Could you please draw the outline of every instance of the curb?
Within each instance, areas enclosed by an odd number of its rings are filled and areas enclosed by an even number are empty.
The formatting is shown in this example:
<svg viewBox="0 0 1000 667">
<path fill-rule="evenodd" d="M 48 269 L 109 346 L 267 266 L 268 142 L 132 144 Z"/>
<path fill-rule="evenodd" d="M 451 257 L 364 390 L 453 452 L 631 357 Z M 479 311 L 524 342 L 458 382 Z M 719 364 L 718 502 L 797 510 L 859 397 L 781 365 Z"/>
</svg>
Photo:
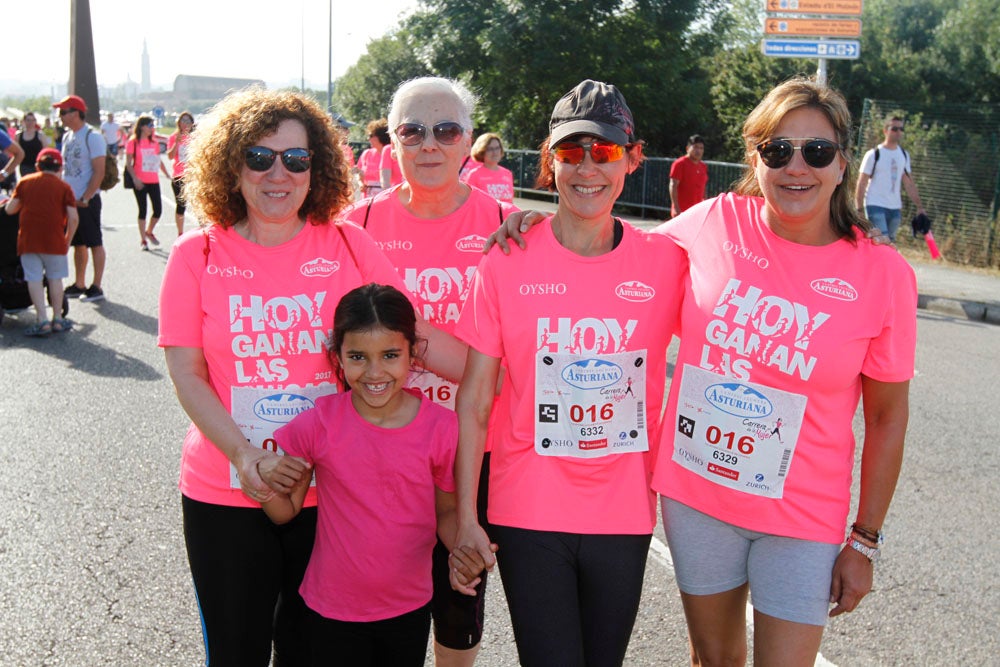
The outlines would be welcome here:
<svg viewBox="0 0 1000 667">
<path fill-rule="evenodd" d="M 917 308 L 960 319 L 987 323 L 996 325 L 1000 325 L 1000 304 L 968 301 L 922 294 L 918 294 Z"/>
</svg>

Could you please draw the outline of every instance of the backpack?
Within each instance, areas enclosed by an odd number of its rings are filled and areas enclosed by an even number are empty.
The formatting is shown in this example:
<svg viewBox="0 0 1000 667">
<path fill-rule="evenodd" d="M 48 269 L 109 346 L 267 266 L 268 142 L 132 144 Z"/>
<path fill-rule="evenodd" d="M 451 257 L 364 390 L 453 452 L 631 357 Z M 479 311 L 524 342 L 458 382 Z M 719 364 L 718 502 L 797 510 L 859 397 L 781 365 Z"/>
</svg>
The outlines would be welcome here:
<svg viewBox="0 0 1000 667">
<path fill-rule="evenodd" d="M 874 149 L 874 159 L 872 167 L 872 172 L 871 176 L 874 176 L 875 169 L 877 165 L 880 155 L 879 147 L 877 145 Z M 904 156 L 904 165 L 910 161 L 909 155 L 904 148 L 900 147 L 900 149 Z M 911 173 L 907 171 L 906 173 Z"/>
<path fill-rule="evenodd" d="M 115 186 L 119 181 L 119 170 L 117 162 L 117 157 L 113 155 L 108 148 L 105 157 L 105 169 L 103 178 L 99 186 L 100 190 L 105 191 L 109 190 Z M 92 131 L 88 125 L 88 130 L 85 141 L 89 157 L 91 154 L 89 144 L 89 139 Z"/>
</svg>

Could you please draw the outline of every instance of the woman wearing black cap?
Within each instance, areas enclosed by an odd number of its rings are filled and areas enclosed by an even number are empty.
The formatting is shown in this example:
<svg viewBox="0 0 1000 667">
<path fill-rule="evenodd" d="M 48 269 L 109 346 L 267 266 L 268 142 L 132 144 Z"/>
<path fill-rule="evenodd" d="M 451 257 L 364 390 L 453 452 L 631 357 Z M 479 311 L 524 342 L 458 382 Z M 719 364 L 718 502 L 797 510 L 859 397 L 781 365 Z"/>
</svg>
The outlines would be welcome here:
<svg viewBox="0 0 1000 667">
<path fill-rule="evenodd" d="M 653 453 L 657 449 L 668 345 L 676 324 L 686 263 L 678 247 L 663 236 L 644 233 L 613 217 L 612 210 L 627 177 L 643 158 L 628 105 L 616 87 L 587 79 L 558 101 L 551 117 L 549 138 L 543 143 L 540 184 L 561 194 L 557 212 L 542 222 L 529 248 L 504 257 L 496 250 L 481 261 L 455 333 L 471 346 L 457 401 L 461 433 L 456 472 L 460 527 L 458 546 L 473 549 L 490 565 L 496 545 L 521 665 L 622 665 L 638 607 L 647 553 L 656 519 L 655 498 L 649 487 Z M 494 546 L 476 520 L 476 492 L 494 391 L 502 362 L 507 365 L 501 411 L 511 417 L 494 435 L 488 509 Z M 452 585 L 463 590 L 456 574 Z"/>
</svg>

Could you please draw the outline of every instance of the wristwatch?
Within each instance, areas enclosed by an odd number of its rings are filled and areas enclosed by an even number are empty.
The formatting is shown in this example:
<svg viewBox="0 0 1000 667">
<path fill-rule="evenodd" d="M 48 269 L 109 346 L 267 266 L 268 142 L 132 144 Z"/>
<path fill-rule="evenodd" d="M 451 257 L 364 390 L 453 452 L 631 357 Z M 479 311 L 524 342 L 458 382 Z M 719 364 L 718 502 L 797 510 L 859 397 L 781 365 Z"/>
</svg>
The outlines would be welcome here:
<svg viewBox="0 0 1000 667">
<path fill-rule="evenodd" d="M 856 540 L 852 536 L 847 539 L 847 545 L 865 556 L 870 562 L 874 563 L 880 557 L 880 549 L 877 547 L 870 547 Z"/>
</svg>

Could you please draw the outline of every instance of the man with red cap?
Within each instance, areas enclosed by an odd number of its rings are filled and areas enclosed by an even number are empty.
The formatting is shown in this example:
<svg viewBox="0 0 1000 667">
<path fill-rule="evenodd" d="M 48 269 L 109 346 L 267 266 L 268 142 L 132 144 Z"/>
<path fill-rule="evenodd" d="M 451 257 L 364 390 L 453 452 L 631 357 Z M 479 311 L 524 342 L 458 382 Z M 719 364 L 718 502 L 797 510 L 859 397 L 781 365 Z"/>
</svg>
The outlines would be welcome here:
<svg viewBox="0 0 1000 667">
<path fill-rule="evenodd" d="M 61 122 L 68 130 L 62 144 L 63 177 L 73 190 L 79 215 L 79 225 L 72 242 L 74 252 L 75 282 L 65 290 L 68 297 L 79 297 L 83 301 L 97 301 L 105 298 L 101 283 L 106 262 L 106 254 L 103 245 L 100 216 L 102 206 L 99 187 L 104 175 L 106 148 L 106 142 L 101 132 L 93 129 L 85 121 L 87 108 L 83 99 L 75 95 L 70 95 L 52 106 L 59 110 Z M 93 258 L 94 277 L 90 286 L 86 287 L 86 270 L 88 262 L 88 247 Z"/>
</svg>

